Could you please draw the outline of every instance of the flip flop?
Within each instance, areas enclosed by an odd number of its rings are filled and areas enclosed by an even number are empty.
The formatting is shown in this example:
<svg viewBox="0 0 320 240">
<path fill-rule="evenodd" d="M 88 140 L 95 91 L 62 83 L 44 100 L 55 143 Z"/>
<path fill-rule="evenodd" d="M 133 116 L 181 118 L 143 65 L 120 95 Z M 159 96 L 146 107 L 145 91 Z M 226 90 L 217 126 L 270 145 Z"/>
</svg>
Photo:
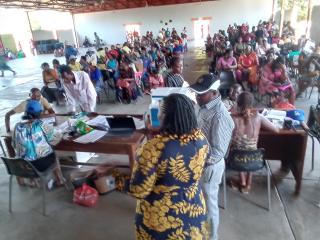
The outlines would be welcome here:
<svg viewBox="0 0 320 240">
<path fill-rule="evenodd" d="M 241 193 L 245 194 L 249 194 L 250 192 L 250 190 L 251 188 L 247 186 L 241 186 L 240 190 L 241 192 Z"/>
<path fill-rule="evenodd" d="M 239 185 L 237 181 L 230 179 L 229 181 L 228 179 L 228 184 L 231 188 L 231 189 L 235 190 L 239 190 Z"/>
</svg>

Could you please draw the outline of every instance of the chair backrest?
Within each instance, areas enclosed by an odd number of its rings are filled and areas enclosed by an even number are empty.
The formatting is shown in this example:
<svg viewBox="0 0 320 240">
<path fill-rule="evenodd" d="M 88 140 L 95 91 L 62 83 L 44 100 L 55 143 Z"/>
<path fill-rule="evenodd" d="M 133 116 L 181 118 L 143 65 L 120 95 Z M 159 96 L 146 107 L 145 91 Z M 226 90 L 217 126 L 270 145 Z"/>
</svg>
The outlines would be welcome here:
<svg viewBox="0 0 320 240">
<path fill-rule="evenodd" d="M 3 141 L 5 145 L 8 155 L 8 156 L 12 158 L 15 157 L 15 151 L 12 145 L 12 137 L 6 136 L 7 137 L 3 137 Z"/>
<path fill-rule="evenodd" d="M 30 162 L 27 161 L 23 159 L 17 158 L 11 158 L 1 157 L 7 169 L 8 174 L 10 175 L 14 175 L 19 177 L 28 178 L 38 178 L 39 176 L 37 172 Z"/>
<path fill-rule="evenodd" d="M 234 83 L 236 83 L 233 73 L 234 72 L 228 71 L 224 71 L 219 74 L 220 81 L 220 85 L 219 90 L 222 97 L 223 98 L 224 98 L 228 97 L 230 88 L 231 88 Z"/>
<path fill-rule="evenodd" d="M 257 171 L 265 167 L 264 154 L 265 150 L 261 148 L 254 150 L 249 150 L 231 149 L 228 155 L 227 160 L 227 168 L 231 170 L 237 171 L 250 172 Z"/>
<path fill-rule="evenodd" d="M 235 82 L 236 84 L 235 78 L 233 72 L 229 71 L 225 71 L 221 72 L 219 77 L 220 79 L 221 84 L 223 88 L 230 88 Z"/>
<path fill-rule="evenodd" d="M 318 138 L 316 139 L 320 139 L 320 110 L 318 106 L 316 107 L 311 105 L 310 108 L 309 115 L 308 119 L 307 124 L 310 130 L 309 131 L 309 132 L 312 136 Z"/>
</svg>

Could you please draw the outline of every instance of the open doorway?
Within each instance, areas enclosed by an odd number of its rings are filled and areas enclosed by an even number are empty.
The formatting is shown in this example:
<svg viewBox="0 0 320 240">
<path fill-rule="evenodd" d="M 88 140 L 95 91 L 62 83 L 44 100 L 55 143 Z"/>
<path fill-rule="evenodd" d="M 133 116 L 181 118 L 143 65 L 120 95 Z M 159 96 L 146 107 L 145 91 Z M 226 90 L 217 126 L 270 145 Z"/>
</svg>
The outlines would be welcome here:
<svg viewBox="0 0 320 240">
<path fill-rule="evenodd" d="M 125 27 L 126 34 L 126 38 L 129 43 L 133 43 L 135 39 L 139 38 L 140 34 L 140 24 L 126 24 Z"/>
<path fill-rule="evenodd" d="M 210 19 L 206 19 L 200 18 L 193 21 L 194 25 L 194 32 L 195 42 L 198 46 L 198 44 L 203 45 L 204 43 L 204 41 L 207 37 L 210 30 Z"/>
</svg>

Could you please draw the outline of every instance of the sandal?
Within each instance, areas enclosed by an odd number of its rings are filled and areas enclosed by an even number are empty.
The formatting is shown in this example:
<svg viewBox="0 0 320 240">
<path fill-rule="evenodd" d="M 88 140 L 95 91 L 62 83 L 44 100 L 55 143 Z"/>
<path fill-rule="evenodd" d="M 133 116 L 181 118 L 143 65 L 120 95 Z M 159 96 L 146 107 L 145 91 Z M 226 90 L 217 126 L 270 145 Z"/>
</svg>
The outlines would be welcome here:
<svg viewBox="0 0 320 240">
<path fill-rule="evenodd" d="M 247 186 L 241 186 L 240 190 L 241 192 L 241 193 L 245 194 L 249 194 L 251 189 L 251 187 Z"/>
<path fill-rule="evenodd" d="M 231 188 L 231 189 L 235 190 L 239 190 L 239 183 L 237 181 L 230 179 L 229 181 L 228 179 L 228 184 Z"/>
</svg>

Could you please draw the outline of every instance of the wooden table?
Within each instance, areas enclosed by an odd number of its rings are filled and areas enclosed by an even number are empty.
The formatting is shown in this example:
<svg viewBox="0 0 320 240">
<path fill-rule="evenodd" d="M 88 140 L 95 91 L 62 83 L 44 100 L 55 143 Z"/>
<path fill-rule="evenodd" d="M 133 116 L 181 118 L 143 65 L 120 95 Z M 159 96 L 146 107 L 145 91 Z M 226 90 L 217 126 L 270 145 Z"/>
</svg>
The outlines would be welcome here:
<svg viewBox="0 0 320 240">
<path fill-rule="evenodd" d="M 68 140 L 63 139 L 58 145 L 54 146 L 54 150 L 67 151 L 90 152 L 108 154 L 125 154 L 129 156 L 129 160 L 130 168 L 132 171 L 135 160 L 136 152 L 138 148 L 141 144 L 145 137 L 144 133 L 139 131 L 135 131 L 132 135 L 124 136 L 106 136 L 94 143 L 83 144 L 72 141 L 72 139 Z"/>
<path fill-rule="evenodd" d="M 265 154 L 266 159 L 271 160 L 280 160 L 282 163 L 282 170 L 287 171 L 291 170 L 296 182 L 295 190 L 295 194 L 298 195 L 300 194 L 304 163 L 307 143 L 308 135 L 304 130 L 296 130 L 298 131 L 290 130 L 282 130 L 277 134 L 271 132 L 261 131 L 259 137 L 258 147 L 266 149 Z"/>
<path fill-rule="evenodd" d="M 300 194 L 304 163 L 307 143 L 308 135 L 304 130 L 280 130 L 280 133 L 274 133 L 261 130 L 259 137 L 258 148 L 265 148 L 265 158 L 268 160 L 277 160 L 282 162 L 281 169 L 287 172 L 291 170 L 295 179 L 296 183 L 295 190 L 295 196 Z M 151 128 L 146 131 L 146 135 L 150 138 L 158 133 L 158 129 L 151 129 Z"/>
<path fill-rule="evenodd" d="M 292 171 L 294 177 L 296 182 L 295 190 L 295 194 L 299 195 L 301 188 L 302 177 L 307 143 L 308 135 L 304 130 L 281 130 L 278 134 L 269 132 L 261 131 L 259 137 L 259 141 L 258 146 L 266 150 L 266 159 L 271 160 L 280 160 L 282 163 L 282 169 L 286 171 Z M 148 129 L 146 130 L 136 130 L 131 136 L 125 137 L 110 137 L 106 136 L 95 143 L 85 144 L 76 143 L 71 140 L 62 140 L 58 145 L 54 147 L 55 150 L 87 152 L 92 152 L 110 154 L 125 154 L 129 156 L 130 166 L 131 170 L 134 164 L 136 151 L 146 136 L 150 137 L 159 132 L 156 130 Z M 6 145 L 9 151 L 9 156 L 13 155 L 14 151 L 11 146 L 11 138 L 4 138 Z M 144 115 L 129 115 L 142 119 Z M 118 117 L 123 115 L 114 115 Z"/>
</svg>

